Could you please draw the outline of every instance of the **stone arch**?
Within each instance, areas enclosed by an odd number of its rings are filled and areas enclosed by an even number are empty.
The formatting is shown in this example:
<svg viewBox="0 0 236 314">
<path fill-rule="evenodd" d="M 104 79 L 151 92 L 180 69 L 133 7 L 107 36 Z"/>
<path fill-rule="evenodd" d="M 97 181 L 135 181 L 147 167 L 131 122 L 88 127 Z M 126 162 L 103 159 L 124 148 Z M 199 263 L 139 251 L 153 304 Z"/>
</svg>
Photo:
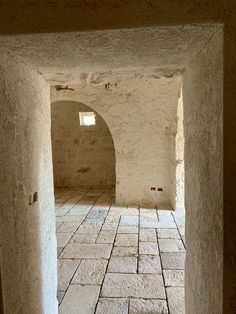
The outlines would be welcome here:
<svg viewBox="0 0 236 314">
<path fill-rule="evenodd" d="M 116 178 L 115 171 L 115 165 L 116 161 L 114 143 L 109 127 L 103 117 L 95 110 L 89 106 L 79 101 L 61 100 L 52 102 L 51 106 L 52 128 L 52 147 L 53 157 L 54 179 L 54 185 L 57 187 L 65 187 L 80 186 L 115 185 Z M 94 112 L 96 116 L 96 124 L 91 126 L 84 126 L 80 125 L 79 112 Z"/>
</svg>

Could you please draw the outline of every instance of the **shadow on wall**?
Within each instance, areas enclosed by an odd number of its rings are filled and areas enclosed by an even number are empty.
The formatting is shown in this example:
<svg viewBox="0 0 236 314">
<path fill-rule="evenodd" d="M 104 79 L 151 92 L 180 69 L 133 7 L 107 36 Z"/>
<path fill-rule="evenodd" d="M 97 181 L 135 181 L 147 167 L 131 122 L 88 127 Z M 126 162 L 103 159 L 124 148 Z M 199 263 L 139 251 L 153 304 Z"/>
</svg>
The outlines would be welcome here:
<svg viewBox="0 0 236 314">
<path fill-rule="evenodd" d="M 115 185 L 115 150 L 112 136 L 104 119 L 96 112 L 88 106 L 82 103 L 71 101 L 59 101 L 53 103 L 51 112 L 52 120 L 52 147 L 53 157 L 54 183 L 55 187 L 71 187 L 80 186 Z M 95 113 L 95 125 L 82 125 L 80 118 L 80 113 L 88 112 Z"/>
</svg>

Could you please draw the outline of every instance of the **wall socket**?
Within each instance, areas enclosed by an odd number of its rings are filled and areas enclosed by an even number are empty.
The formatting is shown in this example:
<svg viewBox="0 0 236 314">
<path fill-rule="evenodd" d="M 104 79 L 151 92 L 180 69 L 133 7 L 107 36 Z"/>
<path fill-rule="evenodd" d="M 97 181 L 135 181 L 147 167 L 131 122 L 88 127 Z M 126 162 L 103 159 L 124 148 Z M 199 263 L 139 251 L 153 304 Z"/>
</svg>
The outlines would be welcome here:
<svg viewBox="0 0 236 314">
<path fill-rule="evenodd" d="M 157 192 L 163 191 L 163 188 L 159 187 L 157 187 L 151 186 L 150 189 L 152 191 L 159 191 Z"/>
</svg>

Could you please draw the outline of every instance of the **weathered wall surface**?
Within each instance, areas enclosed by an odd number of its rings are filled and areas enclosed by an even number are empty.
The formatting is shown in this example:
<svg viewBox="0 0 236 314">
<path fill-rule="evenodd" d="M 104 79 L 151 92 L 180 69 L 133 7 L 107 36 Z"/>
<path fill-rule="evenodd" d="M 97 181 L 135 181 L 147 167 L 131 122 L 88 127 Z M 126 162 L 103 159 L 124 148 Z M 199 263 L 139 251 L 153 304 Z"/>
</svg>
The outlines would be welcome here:
<svg viewBox="0 0 236 314">
<path fill-rule="evenodd" d="M 184 75 L 183 88 L 185 140 L 185 164 L 186 184 L 185 189 L 187 248 L 186 273 L 186 311 L 190 314 L 208 313 L 221 314 L 222 310 L 223 252 L 223 222 L 222 211 L 223 207 L 222 194 L 222 185 L 223 177 L 222 173 L 223 151 L 222 133 L 223 129 L 223 87 L 222 83 L 223 77 L 223 53 L 222 46 L 223 42 L 222 31 L 212 38 L 208 46 L 202 51 L 194 59 Z"/>
<path fill-rule="evenodd" d="M 2 242 L 2 263 L 1 271 L 4 309 L 5 313 L 28 314 L 52 314 L 57 313 L 56 286 L 57 286 L 56 259 L 55 216 L 54 211 L 52 166 L 50 136 L 50 95 L 48 83 L 35 71 L 8 55 L 0 55 L 0 140 L 0 185 L 1 195 L 0 226 Z M 36 191 L 39 199 L 33 204 L 29 205 L 31 197 Z"/>
<path fill-rule="evenodd" d="M 115 185 L 115 150 L 111 134 L 105 122 L 100 115 L 96 113 L 96 125 L 88 126 L 80 125 L 79 112 L 90 112 L 94 110 L 82 103 L 74 102 L 65 102 L 61 101 L 52 103 L 52 141 L 53 157 L 54 185 L 57 187 L 67 187 L 85 185 L 91 186 L 100 185 Z"/>
<path fill-rule="evenodd" d="M 157 79 L 155 78 L 140 78 L 120 81 L 116 86 L 112 85 L 109 90 L 105 89 L 105 84 L 90 84 L 81 86 L 77 86 L 75 91 L 57 91 L 52 87 L 52 101 L 65 100 L 70 100 L 82 102 L 87 104 L 101 115 L 107 123 L 112 135 L 114 141 L 116 156 L 116 202 L 119 204 L 129 204 L 156 205 L 159 207 L 169 207 L 171 199 L 172 186 L 175 182 L 171 168 L 175 163 L 175 157 L 170 153 L 174 149 L 177 124 L 177 105 L 180 86 L 180 77 L 170 79 L 166 78 Z M 162 192 L 153 191 L 149 190 L 151 186 L 163 188 Z M 115 79 L 110 83 L 116 83 Z"/>
<path fill-rule="evenodd" d="M 174 202 L 174 208 L 177 210 L 182 211 L 186 210 L 185 209 L 184 188 L 185 184 L 184 157 L 184 131 L 183 110 L 183 102 L 182 87 L 181 89 L 178 101 L 177 114 L 177 131 L 175 141 L 175 152 L 176 164 L 174 168 L 176 181 L 175 189 L 173 193 L 175 197 Z"/>
</svg>

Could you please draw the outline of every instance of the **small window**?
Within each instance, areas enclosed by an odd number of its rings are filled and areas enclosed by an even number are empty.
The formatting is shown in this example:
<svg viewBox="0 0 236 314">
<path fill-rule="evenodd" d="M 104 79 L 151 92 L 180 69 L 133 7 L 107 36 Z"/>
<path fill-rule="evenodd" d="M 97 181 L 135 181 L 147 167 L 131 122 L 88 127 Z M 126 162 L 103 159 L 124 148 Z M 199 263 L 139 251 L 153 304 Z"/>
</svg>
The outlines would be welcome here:
<svg viewBox="0 0 236 314">
<path fill-rule="evenodd" d="M 79 112 L 80 121 L 80 125 L 83 126 L 88 126 L 95 125 L 96 123 L 95 117 L 95 113 L 93 112 Z"/>
</svg>

